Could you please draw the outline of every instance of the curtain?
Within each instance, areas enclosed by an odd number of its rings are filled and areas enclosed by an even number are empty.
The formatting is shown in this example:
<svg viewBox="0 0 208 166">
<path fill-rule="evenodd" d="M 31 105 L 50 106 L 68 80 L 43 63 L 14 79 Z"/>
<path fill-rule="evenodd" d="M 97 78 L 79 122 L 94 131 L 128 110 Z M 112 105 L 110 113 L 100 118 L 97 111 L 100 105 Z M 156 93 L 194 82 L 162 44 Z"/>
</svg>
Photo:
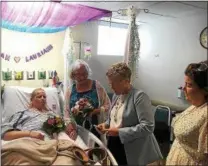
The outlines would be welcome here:
<svg viewBox="0 0 208 166">
<path fill-rule="evenodd" d="M 124 62 L 127 63 L 130 68 L 132 72 L 132 77 L 131 80 L 133 85 L 136 77 L 137 77 L 138 69 L 139 52 L 140 48 L 140 42 L 138 30 L 136 23 L 136 9 L 132 6 L 128 8 L 127 15 L 129 16 L 130 20 L 130 22 L 128 28 L 126 44 L 125 51 Z"/>
<path fill-rule="evenodd" d="M 66 91 L 66 89 L 67 89 L 70 84 L 71 86 L 71 80 L 69 78 L 69 72 L 71 64 L 78 58 L 75 55 L 75 50 L 74 43 L 72 35 L 72 32 L 70 28 L 68 28 L 65 33 L 65 37 L 64 44 L 63 48 L 62 53 L 64 57 L 64 87 L 63 91 L 64 89 L 64 95 Z"/>
</svg>

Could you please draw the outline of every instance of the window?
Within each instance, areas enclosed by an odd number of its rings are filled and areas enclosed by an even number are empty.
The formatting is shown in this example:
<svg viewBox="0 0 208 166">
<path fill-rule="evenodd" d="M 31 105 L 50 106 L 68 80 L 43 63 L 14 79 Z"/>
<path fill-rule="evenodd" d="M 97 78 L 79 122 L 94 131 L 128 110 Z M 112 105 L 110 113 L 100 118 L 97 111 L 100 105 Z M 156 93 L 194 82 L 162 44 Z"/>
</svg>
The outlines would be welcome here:
<svg viewBox="0 0 208 166">
<path fill-rule="evenodd" d="M 123 56 L 124 54 L 126 41 L 127 35 L 127 30 L 128 26 L 127 24 L 117 23 L 111 23 L 111 26 L 109 22 L 107 22 L 101 21 L 98 28 L 98 55 L 106 55 Z"/>
</svg>

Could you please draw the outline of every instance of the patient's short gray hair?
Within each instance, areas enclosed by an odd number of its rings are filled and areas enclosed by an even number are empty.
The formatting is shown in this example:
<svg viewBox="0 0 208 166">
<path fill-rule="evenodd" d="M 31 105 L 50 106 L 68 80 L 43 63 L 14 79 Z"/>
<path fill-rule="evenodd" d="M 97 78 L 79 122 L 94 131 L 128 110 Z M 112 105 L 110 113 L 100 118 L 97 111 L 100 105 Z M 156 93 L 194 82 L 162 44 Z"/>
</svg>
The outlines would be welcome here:
<svg viewBox="0 0 208 166">
<path fill-rule="evenodd" d="M 89 67 L 88 63 L 83 60 L 79 59 L 75 61 L 72 65 L 70 71 L 70 77 L 73 81 L 74 79 L 73 73 L 83 65 L 85 68 L 87 72 L 88 76 L 88 78 L 91 78 L 92 74 L 91 68 Z"/>
</svg>

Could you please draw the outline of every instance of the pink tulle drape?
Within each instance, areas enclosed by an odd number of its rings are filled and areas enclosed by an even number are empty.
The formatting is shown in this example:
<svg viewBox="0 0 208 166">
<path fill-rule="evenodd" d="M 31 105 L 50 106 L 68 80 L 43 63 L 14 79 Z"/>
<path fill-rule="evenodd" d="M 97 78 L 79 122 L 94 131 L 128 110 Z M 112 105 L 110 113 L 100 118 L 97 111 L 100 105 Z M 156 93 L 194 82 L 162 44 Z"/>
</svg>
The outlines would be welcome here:
<svg viewBox="0 0 208 166">
<path fill-rule="evenodd" d="M 84 22 L 98 19 L 105 16 L 111 16 L 112 12 L 107 10 L 99 9 L 81 5 L 77 4 L 63 4 L 55 2 L 1 2 L 1 17 L 3 22 L 4 20 L 5 24 L 3 25 L 8 25 L 8 23 L 14 25 L 32 27 L 49 27 L 56 28 L 74 26 L 80 24 Z"/>
</svg>

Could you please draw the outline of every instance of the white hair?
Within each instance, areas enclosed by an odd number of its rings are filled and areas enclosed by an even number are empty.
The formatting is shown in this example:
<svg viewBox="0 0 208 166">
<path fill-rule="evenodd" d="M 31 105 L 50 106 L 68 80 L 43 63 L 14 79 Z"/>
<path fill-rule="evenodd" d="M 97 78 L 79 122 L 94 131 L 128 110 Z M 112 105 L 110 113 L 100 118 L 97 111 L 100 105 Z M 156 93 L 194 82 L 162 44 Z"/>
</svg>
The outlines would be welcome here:
<svg viewBox="0 0 208 166">
<path fill-rule="evenodd" d="M 85 68 L 87 72 L 88 76 L 88 78 L 91 78 L 92 74 L 92 72 L 89 66 L 84 60 L 78 59 L 71 65 L 70 73 L 70 77 L 71 77 L 71 73 L 72 73 L 78 69 L 83 65 Z"/>
</svg>

